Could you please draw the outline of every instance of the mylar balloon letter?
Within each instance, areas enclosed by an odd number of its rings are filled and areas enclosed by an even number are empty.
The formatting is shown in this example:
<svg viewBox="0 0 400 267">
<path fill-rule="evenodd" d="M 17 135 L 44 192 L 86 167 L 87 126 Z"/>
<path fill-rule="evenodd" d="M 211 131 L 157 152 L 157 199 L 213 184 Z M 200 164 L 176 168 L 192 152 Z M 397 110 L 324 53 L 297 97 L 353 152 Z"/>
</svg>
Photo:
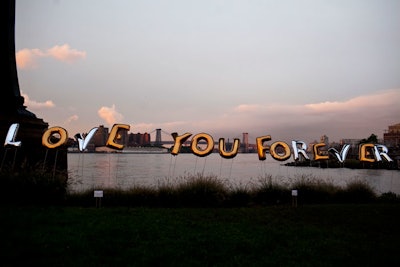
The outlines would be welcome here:
<svg viewBox="0 0 400 267">
<path fill-rule="evenodd" d="M 290 148 L 289 145 L 284 142 L 280 141 L 279 142 L 275 142 L 271 145 L 270 152 L 271 156 L 275 159 L 279 161 L 284 161 L 290 158 L 291 154 Z M 276 150 L 280 149 L 278 148 L 283 149 L 283 153 L 280 153 Z"/>
<path fill-rule="evenodd" d="M 374 152 L 374 144 L 362 144 L 359 148 L 359 155 L 360 161 L 367 162 L 375 162 L 375 158 L 370 157 L 373 156 Z"/>
<path fill-rule="evenodd" d="M 78 147 L 80 151 L 84 151 L 92 138 L 96 132 L 98 128 L 99 127 L 93 127 L 85 137 L 82 136 L 82 134 L 77 134 L 76 133 L 75 138 L 78 143 Z"/>
<path fill-rule="evenodd" d="M 306 152 L 307 148 L 307 146 L 305 142 L 303 141 L 297 141 L 293 140 L 292 142 L 293 154 L 295 161 L 299 160 L 299 155 L 301 154 L 305 159 L 309 160 L 309 158 Z M 300 144 L 300 148 L 299 146 Z"/>
<path fill-rule="evenodd" d="M 46 147 L 51 149 L 59 147 L 66 144 L 68 140 L 68 135 L 67 131 L 63 128 L 59 127 L 54 127 L 50 128 L 43 134 L 42 139 L 42 144 Z M 58 138 L 56 142 L 53 142 L 52 137 L 55 137 L 55 135 L 59 135 L 59 140 Z"/>
<path fill-rule="evenodd" d="M 130 127 L 129 125 L 123 124 L 114 124 L 112 128 L 108 139 L 106 145 L 108 147 L 114 148 L 119 150 L 123 149 L 124 146 L 120 144 L 116 143 L 116 139 L 117 140 L 121 138 L 121 136 L 118 132 L 121 130 L 125 130 L 129 131 Z"/>
<path fill-rule="evenodd" d="M 19 128 L 19 123 L 15 123 L 10 126 L 7 134 L 6 137 L 4 145 L 5 146 L 9 145 L 18 147 L 21 146 L 21 141 L 15 141 L 16 136 Z"/>
<path fill-rule="evenodd" d="M 228 159 L 233 158 L 237 155 L 240 145 L 240 140 L 236 138 L 235 137 L 234 142 L 232 148 L 230 152 L 227 152 L 225 148 L 225 140 L 224 138 L 220 138 L 219 141 L 219 153 L 223 158 L 227 158 Z"/>
<path fill-rule="evenodd" d="M 321 147 L 325 147 L 327 145 L 324 143 L 318 143 L 313 146 L 314 158 L 314 160 L 318 161 L 321 160 L 328 160 L 329 158 L 329 156 L 327 155 L 321 155 L 320 152 L 319 148 Z"/>
<path fill-rule="evenodd" d="M 198 156 L 201 157 L 207 156 L 213 152 L 214 146 L 214 142 L 213 138 L 209 135 L 205 133 L 201 133 L 194 136 L 191 141 L 191 148 L 193 153 Z M 200 140 L 205 140 L 207 144 L 206 148 L 204 150 L 199 148 L 198 145 L 198 144 Z"/>
<path fill-rule="evenodd" d="M 270 135 L 266 135 L 266 136 L 257 137 L 256 139 L 257 149 L 259 160 L 265 160 L 266 158 L 266 151 L 269 150 L 269 146 L 264 146 L 264 142 L 271 140 L 271 136 Z"/>
<path fill-rule="evenodd" d="M 171 151 L 172 156 L 173 155 L 177 155 L 179 152 L 182 145 L 192 134 L 190 133 L 186 133 L 181 136 L 180 136 L 175 132 L 171 134 L 174 140 L 175 141 Z"/>
</svg>

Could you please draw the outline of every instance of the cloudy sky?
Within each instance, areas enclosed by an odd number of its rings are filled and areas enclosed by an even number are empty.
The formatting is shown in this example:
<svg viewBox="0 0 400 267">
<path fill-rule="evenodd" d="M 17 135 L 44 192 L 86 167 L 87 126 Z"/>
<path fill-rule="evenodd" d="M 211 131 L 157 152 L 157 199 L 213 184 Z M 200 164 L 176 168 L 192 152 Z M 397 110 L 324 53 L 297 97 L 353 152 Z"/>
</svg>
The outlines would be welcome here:
<svg viewBox="0 0 400 267">
<path fill-rule="evenodd" d="M 27 108 L 52 126 L 61 126 L 68 130 L 70 136 L 86 132 L 99 125 L 111 126 L 115 123 L 129 124 L 132 132 L 150 132 L 161 127 L 165 132 L 192 133 L 207 132 L 215 139 L 241 137 L 243 132 L 248 132 L 250 138 L 270 134 L 273 140 L 317 140 L 325 133 L 333 142 L 344 138 L 364 138 L 373 133 L 381 138 L 386 127 L 400 122 L 400 0 L 258 0 L 227 1 L 209 0 L 195 1 L 185 0 L 153 1 L 117 0 L 16 0 L 16 54 L 20 87 Z"/>
</svg>

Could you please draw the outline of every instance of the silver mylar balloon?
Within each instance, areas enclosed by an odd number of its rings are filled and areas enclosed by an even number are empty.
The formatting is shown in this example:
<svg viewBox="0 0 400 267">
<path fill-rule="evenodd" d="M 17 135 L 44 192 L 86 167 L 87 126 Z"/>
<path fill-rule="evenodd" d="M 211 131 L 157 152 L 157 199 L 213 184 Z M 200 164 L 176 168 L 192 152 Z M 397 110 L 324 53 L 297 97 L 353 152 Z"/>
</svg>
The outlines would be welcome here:
<svg viewBox="0 0 400 267">
<path fill-rule="evenodd" d="M 9 146 L 14 146 L 18 147 L 21 146 L 22 142 L 20 141 L 15 141 L 16 136 L 19 128 L 19 123 L 15 123 L 11 125 L 6 136 L 6 137 L 5 141 L 4 146 L 11 145 Z"/>
</svg>

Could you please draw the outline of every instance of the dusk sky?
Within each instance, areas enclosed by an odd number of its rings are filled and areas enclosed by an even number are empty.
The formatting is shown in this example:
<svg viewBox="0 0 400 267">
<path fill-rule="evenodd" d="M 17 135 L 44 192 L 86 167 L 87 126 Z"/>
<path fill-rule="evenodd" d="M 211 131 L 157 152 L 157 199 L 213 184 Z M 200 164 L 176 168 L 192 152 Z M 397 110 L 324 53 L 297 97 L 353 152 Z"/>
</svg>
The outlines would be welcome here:
<svg viewBox="0 0 400 267">
<path fill-rule="evenodd" d="M 396 0 L 294 0 L 200 1 L 178 0 L 174 1 L 94 0 L 16 0 L 16 54 L 20 89 L 27 108 L 52 126 L 60 126 L 68 130 L 70 137 L 100 125 L 111 127 L 114 123 L 130 124 L 132 132 L 150 132 L 159 127 L 170 133 L 209 133 L 217 140 L 221 138 L 241 138 L 243 132 L 249 132 L 250 142 L 258 136 L 271 135 L 273 141 L 303 140 L 308 141 L 318 140 L 325 133 L 333 142 L 344 138 L 365 138 L 374 132 L 380 139 L 389 125 L 400 123 L 400 1 Z"/>
</svg>

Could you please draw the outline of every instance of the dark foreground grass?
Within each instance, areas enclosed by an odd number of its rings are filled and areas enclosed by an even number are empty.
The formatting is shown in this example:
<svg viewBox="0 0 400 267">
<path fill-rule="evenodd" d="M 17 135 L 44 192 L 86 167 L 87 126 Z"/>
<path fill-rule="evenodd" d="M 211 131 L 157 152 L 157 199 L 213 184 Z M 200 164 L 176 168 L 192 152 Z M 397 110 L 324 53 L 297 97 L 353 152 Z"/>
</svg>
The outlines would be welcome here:
<svg viewBox="0 0 400 267">
<path fill-rule="evenodd" d="M 399 232 L 400 220 L 400 204 L 366 204 L 304 205 L 296 208 L 281 206 L 234 208 L 181 208 L 105 207 L 99 208 L 55 206 L 0 206 L 0 218 L 1 266 L 177 266 L 400 266 Z"/>
</svg>

